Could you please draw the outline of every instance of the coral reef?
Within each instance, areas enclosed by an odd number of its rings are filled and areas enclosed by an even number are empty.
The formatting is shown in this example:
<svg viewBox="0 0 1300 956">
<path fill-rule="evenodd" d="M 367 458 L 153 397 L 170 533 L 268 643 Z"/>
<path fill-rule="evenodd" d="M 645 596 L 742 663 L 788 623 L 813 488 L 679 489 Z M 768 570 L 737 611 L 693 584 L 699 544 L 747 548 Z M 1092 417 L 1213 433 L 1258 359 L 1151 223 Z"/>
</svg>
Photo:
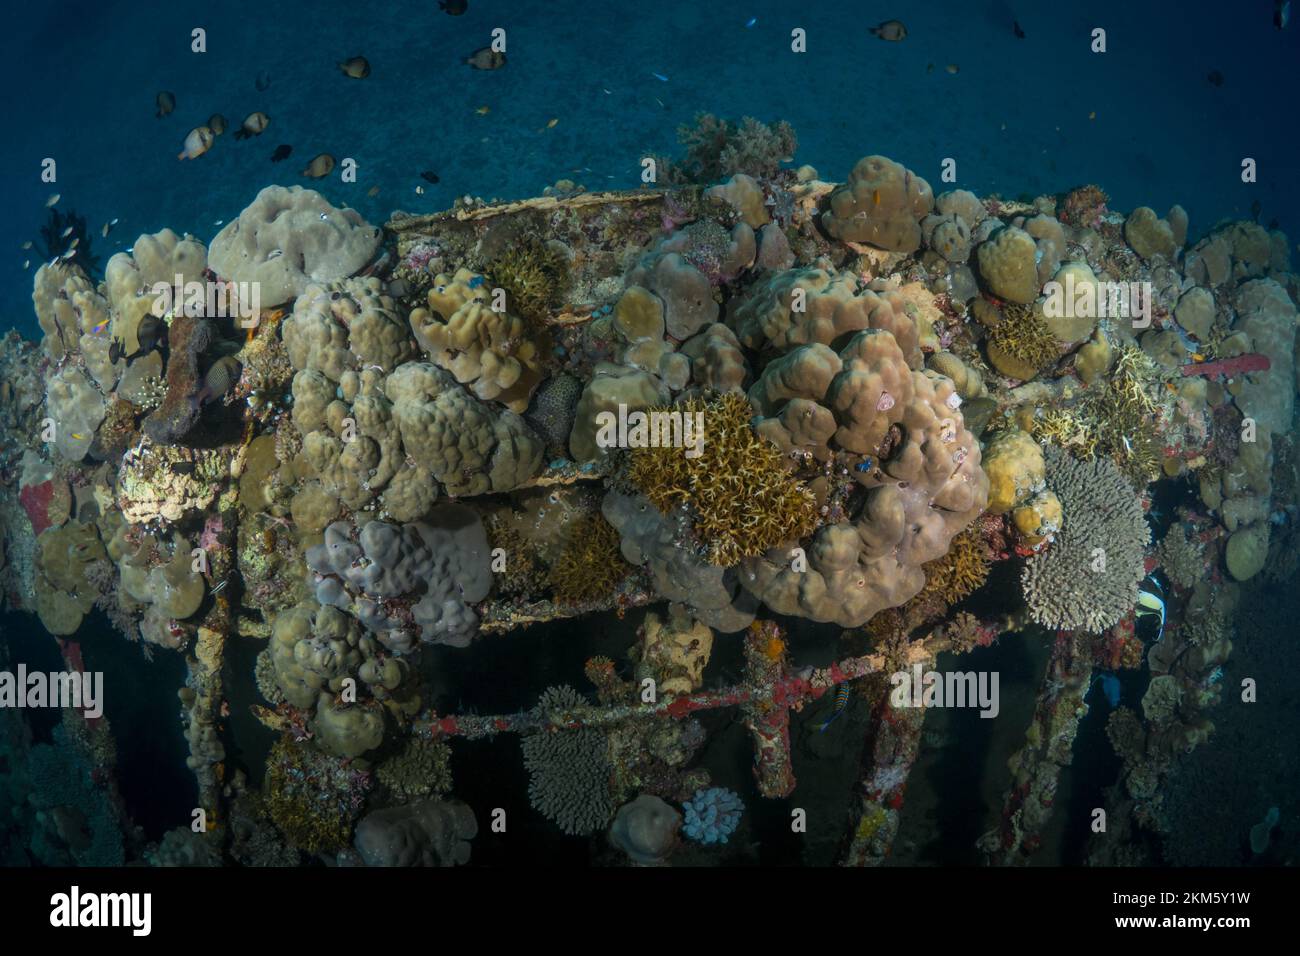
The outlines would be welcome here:
<svg viewBox="0 0 1300 956">
<path fill-rule="evenodd" d="M 522 745 L 525 766 L 530 774 L 529 799 L 533 807 L 567 833 L 578 835 L 593 833 L 604 828 L 614 812 L 608 786 L 609 763 L 604 735 L 595 729 L 544 731 L 524 738 Z M 580 695 L 569 686 L 550 687 L 537 703 L 537 711 L 544 714 L 562 713 L 584 704 Z"/>
</svg>

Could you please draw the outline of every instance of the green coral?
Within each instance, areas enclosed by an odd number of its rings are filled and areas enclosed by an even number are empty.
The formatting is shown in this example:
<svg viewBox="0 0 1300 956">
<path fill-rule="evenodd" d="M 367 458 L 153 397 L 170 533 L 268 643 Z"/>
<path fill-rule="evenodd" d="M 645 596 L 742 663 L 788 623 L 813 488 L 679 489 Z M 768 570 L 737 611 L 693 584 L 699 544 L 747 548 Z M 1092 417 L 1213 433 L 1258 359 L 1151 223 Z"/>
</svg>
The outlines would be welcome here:
<svg viewBox="0 0 1300 956">
<path fill-rule="evenodd" d="M 451 750 L 445 741 L 411 738 L 406 741 L 397 753 L 380 764 L 376 772 L 378 781 L 404 802 L 411 802 L 435 794 L 443 794 L 451 790 L 452 782 L 450 763 Z"/>
</svg>

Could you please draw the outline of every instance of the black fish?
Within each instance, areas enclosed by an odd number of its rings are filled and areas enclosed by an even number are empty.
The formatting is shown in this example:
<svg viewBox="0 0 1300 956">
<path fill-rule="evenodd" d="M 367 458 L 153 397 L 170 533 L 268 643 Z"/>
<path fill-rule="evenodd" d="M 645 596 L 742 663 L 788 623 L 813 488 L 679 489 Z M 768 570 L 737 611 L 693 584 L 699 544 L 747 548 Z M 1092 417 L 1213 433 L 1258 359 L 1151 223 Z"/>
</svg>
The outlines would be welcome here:
<svg viewBox="0 0 1300 956">
<path fill-rule="evenodd" d="M 436 184 L 440 182 L 440 178 L 435 172 L 428 170 L 420 172 L 420 177 L 432 184 Z"/>
<path fill-rule="evenodd" d="M 1271 231 L 1277 230 L 1280 224 L 1278 218 L 1274 218 L 1270 220 L 1267 228 Z"/>
<path fill-rule="evenodd" d="M 1025 34 L 1018 21 L 1013 21 L 1013 32 L 1017 39 L 1025 39 Z"/>
<path fill-rule="evenodd" d="M 151 313 L 145 315 L 140 321 L 136 330 L 139 347 L 135 352 L 129 355 L 124 355 L 125 349 L 124 343 L 116 338 L 110 346 L 110 361 L 117 361 L 113 356 L 115 350 L 119 357 L 125 358 L 127 364 L 161 347 L 165 340 L 167 332 L 167 324 L 162 320 Z"/>
<path fill-rule="evenodd" d="M 265 71 L 262 71 L 257 74 L 255 81 L 255 87 L 257 91 L 262 92 L 269 88 L 271 81 L 269 73 Z"/>
<path fill-rule="evenodd" d="M 1258 223 L 1260 213 L 1262 208 L 1259 200 L 1252 201 L 1251 212 L 1252 221 Z"/>
<path fill-rule="evenodd" d="M 439 8 L 445 12 L 452 16 L 459 16 L 463 14 L 467 11 L 468 5 L 467 0 L 439 0 Z"/>
<path fill-rule="evenodd" d="M 271 162 L 279 162 L 289 157 L 292 151 L 292 145 L 280 144 L 274 151 L 271 157 Z"/>
<path fill-rule="evenodd" d="M 119 339 L 113 338 L 110 344 L 108 355 L 110 363 L 115 365 L 123 356 L 125 351 L 123 342 Z"/>
<path fill-rule="evenodd" d="M 1216 87 L 1221 87 L 1224 82 L 1224 77 L 1222 73 L 1216 70 L 1212 70 L 1207 76 L 1207 81 Z"/>
</svg>

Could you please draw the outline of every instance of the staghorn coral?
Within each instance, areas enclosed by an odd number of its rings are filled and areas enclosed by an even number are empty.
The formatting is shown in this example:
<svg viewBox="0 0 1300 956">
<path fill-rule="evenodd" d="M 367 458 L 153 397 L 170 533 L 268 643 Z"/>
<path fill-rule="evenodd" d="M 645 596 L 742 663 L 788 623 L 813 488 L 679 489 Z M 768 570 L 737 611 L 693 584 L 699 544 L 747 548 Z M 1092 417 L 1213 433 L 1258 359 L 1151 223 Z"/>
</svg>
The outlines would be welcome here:
<svg viewBox="0 0 1300 956">
<path fill-rule="evenodd" d="M 955 536 L 950 543 L 948 553 L 921 566 L 926 575 L 926 585 L 913 601 L 918 604 L 933 600 L 946 605 L 954 604 L 973 593 L 984 584 L 990 570 L 990 558 L 979 525 L 972 525 Z"/>
<path fill-rule="evenodd" d="M 664 513 L 680 504 L 688 506 L 696 535 L 706 546 L 709 563 L 728 567 L 781 544 L 798 540 L 812 531 L 817 521 L 816 499 L 805 485 L 787 475 L 781 453 L 773 444 L 757 436 L 750 426 L 751 406 L 741 394 L 727 393 L 712 399 L 690 398 L 672 410 L 687 415 L 703 414 L 705 433 L 702 455 L 690 458 L 678 447 L 633 448 L 628 455 L 627 479 Z M 669 409 L 651 409 L 651 416 Z"/>
<path fill-rule="evenodd" d="M 557 601 L 567 604 L 581 604 L 596 600 L 613 593 L 632 569 L 622 558 L 618 533 L 600 513 L 594 513 L 574 523 L 568 539 L 549 571 L 548 580 Z"/>
<path fill-rule="evenodd" d="M 525 766 L 529 773 L 529 800 L 532 806 L 566 833 L 573 835 L 586 835 L 604 828 L 614 811 L 609 788 L 610 767 L 604 734 L 594 729 L 562 730 L 536 732 L 521 741 Z M 577 691 L 568 686 L 555 686 L 545 690 L 534 710 L 540 715 L 560 714 L 586 703 Z"/>
<path fill-rule="evenodd" d="M 1116 465 L 1106 458 L 1083 464 L 1058 448 L 1047 448 L 1047 483 L 1058 496 L 1064 511 L 1063 527 L 1047 552 L 1032 556 L 1022 572 L 1022 589 L 1034 620 L 1048 627 L 1099 632 L 1117 623 L 1135 604 L 1138 586 L 1145 575 L 1144 558 L 1150 534 L 1138 496 Z"/>
</svg>

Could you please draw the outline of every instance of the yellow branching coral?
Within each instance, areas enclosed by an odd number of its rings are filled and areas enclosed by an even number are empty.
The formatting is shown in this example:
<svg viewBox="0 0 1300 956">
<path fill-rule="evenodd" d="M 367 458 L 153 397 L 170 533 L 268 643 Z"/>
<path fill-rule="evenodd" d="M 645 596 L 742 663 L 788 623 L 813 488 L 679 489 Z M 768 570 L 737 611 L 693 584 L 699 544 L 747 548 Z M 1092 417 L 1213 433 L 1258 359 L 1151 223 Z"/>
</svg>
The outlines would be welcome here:
<svg viewBox="0 0 1300 956">
<path fill-rule="evenodd" d="M 619 533 L 597 512 L 575 523 L 567 543 L 550 569 L 550 582 L 557 601 L 572 604 L 581 604 L 609 595 L 627 575 L 631 568 L 621 556 Z"/>
<path fill-rule="evenodd" d="M 701 455 L 689 458 L 680 447 L 634 448 L 629 455 L 628 478 L 664 513 L 683 503 L 691 509 L 694 529 L 701 541 L 708 543 L 707 561 L 718 566 L 728 566 L 809 534 L 817 524 L 817 506 L 812 492 L 802 483 L 790 477 L 778 448 L 756 435 L 750 425 L 752 409 L 745 397 L 731 392 L 712 399 L 691 398 L 672 409 L 690 415 L 703 413 L 705 438 Z"/>
<path fill-rule="evenodd" d="M 487 269 L 491 285 L 505 290 L 508 309 L 534 322 L 542 322 L 552 309 L 558 307 L 569 283 L 569 264 L 563 255 L 539 241 L 520 242 L 491 263 Z"/>
<path fill-rule="evenodd" d="M 1000 321 L 989 333 L 987 349 L 990 362 L 1003 374 L 1016 379 L 1029 380 L 1057 359 L 1061 350 L 1056 338 L 1041 316 L 1031 305 L 1003 304 Z"/>
<path fill-rule="evenodd" d="M 926 575 L 926 585 L 913 601 L 920 602 L 927 598 L 937 598 L 947 604 L 953 604 L 970 595 L 984 583 L 988 575 L 990 566 L 989 556 L 978 525 L 971 525 L 952 539 L 948 552 L 942 557 L 924 564 L 922 568 Z"/>
</svg>

